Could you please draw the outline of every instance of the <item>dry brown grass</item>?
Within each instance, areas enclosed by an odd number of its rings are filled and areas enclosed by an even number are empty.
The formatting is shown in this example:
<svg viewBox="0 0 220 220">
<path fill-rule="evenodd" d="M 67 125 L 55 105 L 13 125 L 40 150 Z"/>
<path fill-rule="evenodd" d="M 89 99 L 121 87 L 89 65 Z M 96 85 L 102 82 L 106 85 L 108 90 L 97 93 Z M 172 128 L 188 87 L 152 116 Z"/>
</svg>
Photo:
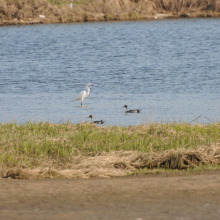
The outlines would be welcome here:
<svg viewBox="0 0 220 220">
<path fill-rule="evenodd" d="M 68 163 L 68 168 L 64 169 L 60 169 L 48 167 L 41 167 L 33 169 L 23 168 L 10 168 L 3 171 L 1 176 L 7 178 L 9 177 L 15 179 L 31 179 L 54 178 L 80 178 L 103 177 L 113 177 L 129 175 L 139 172 L 140 169 L 145 169 L 143 174 L 152 173 L 152 169 L 157 170 L 161 168 L 166 169 L 172 169 L 185 170 L 190 168 L 201 167 L 201 164 L 205 166 L 208 164 L 212 166 L 216 166 L 220 165 L 220 146 L 204 146 L 197 149 L 183 149 L 166 151 L 158 153 L 154 152 L 150 153 L 145 153 L 134 151 L 118 151 L 109 153 L 105 152 L 98 154 L 93 157 L 83 156 L 79 156 L 72 158 L 72 162 Z"/>
<path fill-rule="evenodd" d="M 24 24 L 37 23 L 47 23 L 70 22 L 93 21 L 139 19 L 150 19 L 172 17 L 212 17 L 219 16 L 220 12 L 220 0 L 107 0 L 92 0 L 94 1 L 86 0 L 65 0 L 67 1 L 59 0 L 22 0 L 24 1 L 16 0 L 0 0 L 0 24 L 15 24 L 20 23 Z M 44 15 L 46 18 L 40 18 L 39 15 Z M 73 3 L 73 8 L 70 8 L 70 3 Z"/>
<path fill-rule="evenodd" d="M 176 0 L 154 0 L 155 8 L 156 10 L 156 8 L 172 12 L 179 12 L 188 10 L 192 10 L 194 9 L 200 11 L 198 10 L 203 10 L 208 11 L 206 10 L 215 11 L 220 9 L 218 8 L 217 7 L 217 1 L 215 0 Z"/>
</svg>

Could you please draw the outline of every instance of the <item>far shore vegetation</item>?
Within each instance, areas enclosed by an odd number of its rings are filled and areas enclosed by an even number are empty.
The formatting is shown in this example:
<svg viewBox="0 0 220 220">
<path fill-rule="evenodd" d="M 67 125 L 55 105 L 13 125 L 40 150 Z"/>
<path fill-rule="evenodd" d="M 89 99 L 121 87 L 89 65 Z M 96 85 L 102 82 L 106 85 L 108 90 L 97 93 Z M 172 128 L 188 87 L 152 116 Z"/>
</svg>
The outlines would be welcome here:
<svg viewBox="0 0 220 220">
<path fill-rule="evenodd" d="M 128 20 L 151 19 L 178 18 L 189 18 L 200 17 L 204 18 L 209 17 L 220 17 L 220 0 L 0 0 L 0 25 L 32 24 L 47 23 L 61 23 L 76 22 L 99 21 Z"/>
<path fill-rule="evenodd" d="M 107 177 L 131 175 L 140 173 L 145 174 L 157 172 L 163 172 L 160 170 L 180 170 L 184 171 L 192 169 L 197 170 L 214 168 L 219 170 L 220 160 L 220 123 L 206 124 L 197 124 L 191 125 L 187 123 L 152 123 L 135 126 L 97 126 L 90 123 L 73 124 L 69 122 L 58 124 L 53 124 L 45 122 L 34 123 L 28 121 L 26 124 L 4 123 L 0 124 L 0 177 L 11 178 L 35 179 L 56 177 L 59 178 L 74 178 Z"/>
</svg>

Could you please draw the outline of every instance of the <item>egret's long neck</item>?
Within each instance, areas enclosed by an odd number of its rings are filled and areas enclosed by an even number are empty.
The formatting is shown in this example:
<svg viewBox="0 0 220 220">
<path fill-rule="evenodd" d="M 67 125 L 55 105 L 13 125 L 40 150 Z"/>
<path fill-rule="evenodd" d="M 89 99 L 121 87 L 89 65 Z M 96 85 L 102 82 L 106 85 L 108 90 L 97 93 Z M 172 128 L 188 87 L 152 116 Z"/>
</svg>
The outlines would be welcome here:
<svg viewBox="0 0 220 220">
<path fill-rule="evenodd" d="M 91 117 L 91 123 L 93 123 L 93 117 Z"/>
<path fill-rule="evenodd" d="M 87 85 L 86 90 L 87 88 L 86 97 L 88 96 L 90 92 L 90 89 Z"/>
</svg>

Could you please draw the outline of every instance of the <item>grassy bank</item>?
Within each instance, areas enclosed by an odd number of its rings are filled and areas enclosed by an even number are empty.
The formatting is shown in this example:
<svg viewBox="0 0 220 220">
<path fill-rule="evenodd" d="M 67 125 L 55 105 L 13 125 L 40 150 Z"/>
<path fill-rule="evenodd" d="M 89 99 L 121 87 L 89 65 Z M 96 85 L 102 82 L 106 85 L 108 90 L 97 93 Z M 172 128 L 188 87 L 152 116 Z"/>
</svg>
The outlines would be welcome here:
<svg viewBox="0 0 220 220">
<path fill-rule="evenodd" d="M 140 169 L 150 170 L 151 169 L 185 169 L 194 168 L 200 166 L 215 166 L 220 164 L 220 148 L 219 144 L 220 136 L 220 123 L 207 125 L 196 124 L 192 125 L 186 123 L 162 124 L 151 124 L 138 126 L 120 127 L 115 126 L 109 127 L 99 127 L 89 124 L 80 124 L 76 125 L 69 123 L 62 124 L 38 123 L 28 123 L 19 125 L 14 123 L 0 125 L 0 176 L 6 177 L 10 176 L 14 178 L 42 178 L 51 176 L 60 177 L 75 177 L 86 178 L 94 176 L 120 176 L 135 173 Z"/>
<path fill-rule="evenodd" d="M 0 0 L 0 25 L 28 24 L 49 23 L 62 23 L 71 22 L 119 20 L 155 19 L 187 17 L 220 17 L 220 0 L 21 0 Z M 71 3 L 73 7 L 69 7 Z"/>
</svg>

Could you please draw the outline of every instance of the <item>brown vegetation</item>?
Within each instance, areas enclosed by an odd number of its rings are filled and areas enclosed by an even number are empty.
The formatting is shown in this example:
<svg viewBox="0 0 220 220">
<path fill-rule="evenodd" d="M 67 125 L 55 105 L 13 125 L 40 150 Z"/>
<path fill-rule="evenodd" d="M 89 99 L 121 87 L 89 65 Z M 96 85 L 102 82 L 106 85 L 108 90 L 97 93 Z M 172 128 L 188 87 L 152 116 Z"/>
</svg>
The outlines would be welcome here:
<svg viewBox="0 0 220 220">
<path fill-rule="evenodd" d="M 129 175 L 133 175 L 136 173 L 147 174 L 165 172 L 159 169 L 162 168 L 185 170 L 191 168 L 203 169 L 208 167 L 212 169 L 214 167 L 219 168 L 220 160 L 220 147 L 216 146 L 199 147 L 197 150 L 191 149 L 185 149 L 165 151 L 160 153 L 143 153 L 135 151 L 118 151 L 110 153 L 104 152 L 94 157 L 82 156 L 77 156 L 72 158 L 72 162 L 68 163 L 68 169 L 59 169 L 47 167 L 41 167 L 33 169 L 23 168 L 11 168 L 1 172 L 2 177 L 7 178 L 9 177 L 15 179 L 31 179 L 54 178 L 80 178 L 103 177 L 113 177 Z M 210 167 L 206 165 L 208 163 Z"/>
<path fill-rule="evenodd" d="M 24 24 L 47 23 L 60 23 L 73 22 L 94 21 L 117 20 L 157 19 L 164 18 L 193 17 L 219 17 L 220 13 L 220 0 L 65 0 L 67 1 L 59 0 L 0 0 L 0 25 L 11 24 Z M 69 7 L 71 3 L 73 7 Z"/>
</svg>

